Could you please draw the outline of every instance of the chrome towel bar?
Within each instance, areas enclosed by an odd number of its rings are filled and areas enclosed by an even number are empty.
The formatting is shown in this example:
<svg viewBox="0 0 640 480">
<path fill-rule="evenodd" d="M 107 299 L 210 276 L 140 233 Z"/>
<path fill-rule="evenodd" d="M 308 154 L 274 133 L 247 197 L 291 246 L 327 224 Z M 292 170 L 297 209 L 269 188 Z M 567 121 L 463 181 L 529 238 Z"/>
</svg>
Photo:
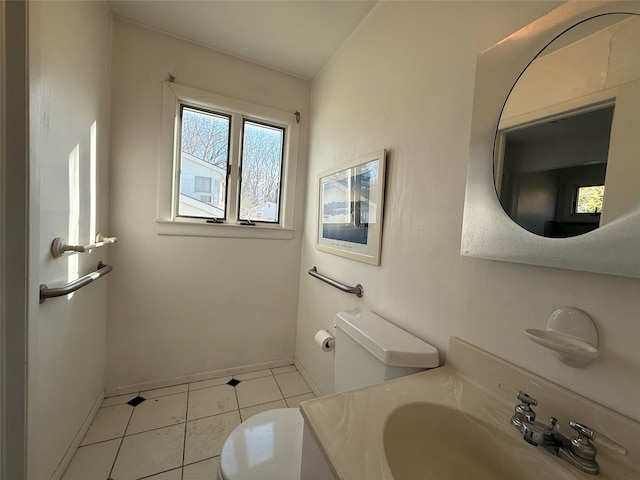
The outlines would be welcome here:
<svg viewBox="0 0 640 480">
<path fill-rule="evenodd" d="M 64 296 L 74 292 L 83 287 L 107 274 L 112 271 L 112 266 L 98 262 L 97 270 L 81 277 L 74 281 L 60 287 L 48 288 L 46 284 L 40 284 L 40 304 L 44 303 L 49 298 Z"/>
<path fill-rule="evenodd" d="M 99 233 L 96 236 L 95 243 L 87 245 L 70 245 L 66 243 L 66 239 L 62 237 L 55 238 L 51 245 L 51 253 L 54 258 L 58 258 L 67 253 L 81 253 L 110 244 L 117 243 L 117 237 L 107 237 Z"/>
<path fill-rule="evenodd" d="M 357 284 L 355 287 L 346 285 L 340 282 L 323 275 L 318 272 L 316 266 L 315 266 L 308 271 L 309 275 L 319 279 L 326 283 L 327 283 L 342 291 L 347 293 L 354 294 L 359 298 L 363 297 L 364 292 L 362 284 Z"/>
</svg>

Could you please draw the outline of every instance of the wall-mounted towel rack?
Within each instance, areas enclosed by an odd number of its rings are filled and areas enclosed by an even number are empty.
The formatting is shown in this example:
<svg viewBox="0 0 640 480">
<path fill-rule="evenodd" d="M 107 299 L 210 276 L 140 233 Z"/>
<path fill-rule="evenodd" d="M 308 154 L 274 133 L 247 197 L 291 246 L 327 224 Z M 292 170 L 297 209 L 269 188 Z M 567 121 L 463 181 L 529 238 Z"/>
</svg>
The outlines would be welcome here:
<svg viewBox="0 0 640 480">
<path fill-rule="evenodd" d="M 108 237 L 98 233 L 95 239 L 95 243 L 87 245 L 71 245 L 66 243 L 66 239 L 62 237 L 58 237 L 54 239 L 51 245 L 51 253 L 54 258 L 58 258 L 67 253 L 73 254 L 74 253 L 81 253 L 110 244 L 117 243 L 117 237 Z"/>
<path fill-rule="evenodd" d="M 44 303 L 49 298 L 64 296 L 74 292 L 92 282 L 111 272 L 112 266 L 99 262 L 96 271 L 83 276 L 72 282 L 60 287 L 49 288 L 46 284 L 40 284 L 40 304 Z"/>
<path fill-rule="evenodd" d="M 354 294 L 360 298 L 363 296 L 364 292 L 362 284 L 357 284 L 355 287 L 346 285 L 340 282 L 323 275 L 318 272 L 316 266 L 315 266 L 308 271 L 309 275 L 319 279 L 326 283 L 335 287 L 342 291 L 347 293 Z"/>
</svg>

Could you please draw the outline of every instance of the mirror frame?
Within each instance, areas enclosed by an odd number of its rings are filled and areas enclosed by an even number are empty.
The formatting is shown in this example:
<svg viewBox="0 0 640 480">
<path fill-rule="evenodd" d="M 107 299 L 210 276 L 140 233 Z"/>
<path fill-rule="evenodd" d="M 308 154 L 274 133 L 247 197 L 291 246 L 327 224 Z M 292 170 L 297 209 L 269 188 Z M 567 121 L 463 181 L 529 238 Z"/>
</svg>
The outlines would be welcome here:
<svg viewBox="0 0 640 480">
<path fill-rule="evenodd" d="M 636 205 L 624 215 L 604 226 L 583 235 L 565 238 L 547 238 L 529 232 L 515 223 L 503 210 L 495 190 L 493 169 L 494 159 L 494 146 L 498 125 L 503 108 L 514 85 L 526 68 L 547 45 L 574 25 L 599 15 L 614 13 L 640 14 L 640 2 L 611 1 L 567 2 L 478 55 L 475 86 L 461 244 L 461 255 L 512 262 L 640 278 L 640 204 Z"/>
</svg>

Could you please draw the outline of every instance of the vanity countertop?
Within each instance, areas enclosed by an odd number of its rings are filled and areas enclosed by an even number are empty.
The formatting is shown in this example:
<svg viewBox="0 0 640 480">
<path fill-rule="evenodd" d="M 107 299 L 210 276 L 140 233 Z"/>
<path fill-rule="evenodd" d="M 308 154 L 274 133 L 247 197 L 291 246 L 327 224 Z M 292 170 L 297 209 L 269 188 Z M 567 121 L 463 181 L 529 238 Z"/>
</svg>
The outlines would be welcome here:
<svg viewBox="0 0 640 480">
<path fill-rule="evenodd" d="M 640 479 L 640 424 L 517 367 L 456 338 L 452 337 L 445 366 L 360 389 L 306 401 L 301 404 L 302 414 L 337 479 L 346 480 L 395 479 L 385 455 L 384 432 L 388 419 L 403 406 L 433 404 L 453 409 L 466 422 L 474 423 L 476 428 L 468 430 L 485 433 L 500 463 L 505 455 L 517 459 L 518 480 L 551 478 L 555 480 L 574 479 Z M 562 433 L 571 437 L 574 432 L 567 426 L 570 419 L 586 424 L 625 446 L 630 451 L 625 457 L 597 444 L 600 474 L 595 476 L 584 473 L 556 457 L 525 442 L 520 433 L 510 424 L 518 390 L 525 391 L 539 401 L 535 410 L 540 420 L 556 417 Z M 397 480 L 417 478 L 441 478 L 449 473 L 455 478 L 466 477 L 464 458 L 472 453 L 467 450 L 442 461 L 430 472 L 423 472 L 417 477 L 411 466 L 393 465 Z M 423 446 L 440 441 L 441 432 L 430 431 L 422 426 L 410 429 L 396 441 L 407 442 L 407 447 L 418 442 Z M 512 473 L 504 473 L 506 480 Z"/>
</svg>

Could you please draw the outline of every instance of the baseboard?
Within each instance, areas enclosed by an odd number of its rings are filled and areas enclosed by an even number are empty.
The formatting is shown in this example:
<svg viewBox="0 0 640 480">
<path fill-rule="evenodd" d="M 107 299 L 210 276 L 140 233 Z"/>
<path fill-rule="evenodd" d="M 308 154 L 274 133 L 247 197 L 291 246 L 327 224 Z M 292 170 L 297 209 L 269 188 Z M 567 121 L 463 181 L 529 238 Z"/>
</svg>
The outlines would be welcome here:
<svg viewBox="0 0 640 480">
<path fill-rule="evenodd" d="M 206 380 L 243 373 L 247 373 L 270 368 L 275 368 L 294 364 L 294 358 L 289 358 L 278 360 L 237 367 L 175 377 L 166 379 L 114 387 L 105 388 L 105 396 L 108 397 L 119 395 L 139 392 L 152 389 L 168 387 L 175 385 Z"/>
<path fill-rule="evenodd" d="M 60 480 L 71 462 L 81 442 L 89 428 L 95 417 L 96 416 L 105 396 L 104 390 L 102 390 L 96 399 L 89 414 L 86 418 L 77 434 L 75 436 L 72 442 L 59 463 L 50 480 Z"/>
<path fill-rule="evenodd" d="M 312 390 L 315 396 L 320 397 L 326 395 L 322 392 L 321 392 L 317 385 L 302 365 L 297 358 L 294 360 L 294 364 L 304 379 Z"/>
</svg>

